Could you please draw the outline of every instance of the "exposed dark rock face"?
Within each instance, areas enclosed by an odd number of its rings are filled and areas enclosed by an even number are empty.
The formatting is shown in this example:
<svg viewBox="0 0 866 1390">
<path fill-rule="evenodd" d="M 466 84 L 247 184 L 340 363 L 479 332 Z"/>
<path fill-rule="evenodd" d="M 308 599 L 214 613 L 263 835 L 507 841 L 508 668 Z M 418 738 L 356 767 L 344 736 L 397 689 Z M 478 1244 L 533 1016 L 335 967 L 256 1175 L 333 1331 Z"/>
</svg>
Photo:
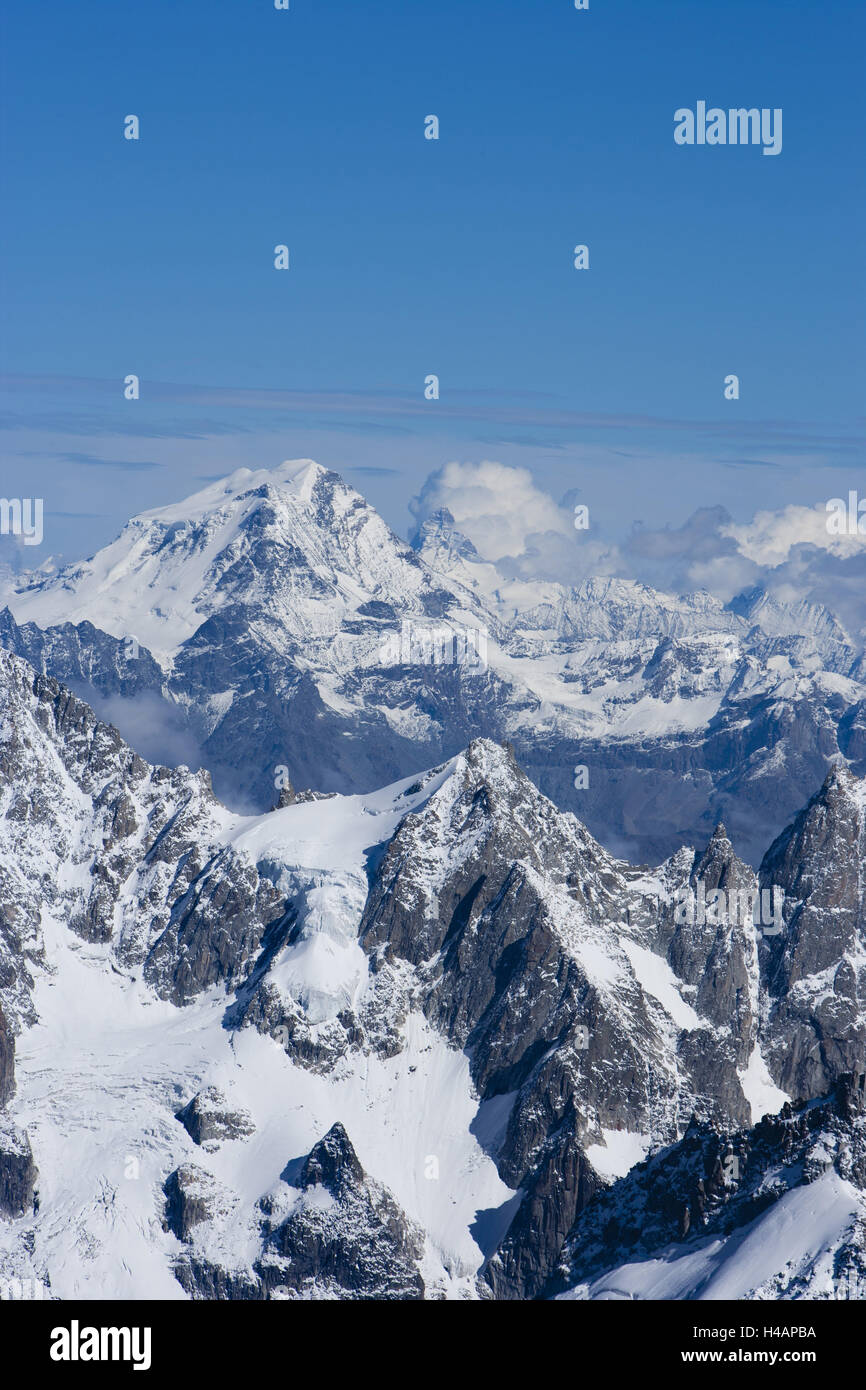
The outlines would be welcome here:
<svg viewBox="0 0 866 1390">
<path fill-rule="evenodd" d="M 242 861 L 229 849 L 219 851 L 192 883 L 183 898 L 177 901 L 165 930 L 151 948 L 144 966 L 145 978 L 174 1003 L 183 1004 L 214 984 L 225 982 L 227 986 L 239 983 L 249 972 L 269 927 L 274 927 L 288 914 L 284 900 L 269 881 L 261 879 L 254 864 Z"/>
<path fill-rule="evenodd" d="M 755 914 L 761 915 L 757 875 L 737 857 L 723 825 L 718 825 L 704 852 L 695 853 L 690 864 L 685 850 L 662 868 L 668 897 L 660 903 L 655 930 L 651 932 L 654 950 L 664 954 L 703 1023 L 682 1039 L 679 1048 L 693 1081 L 696 1094 L 715 1104 L 715 1114 L 745 1124 L 751 1117 L 736 1073 L 747 1067 L 757 1040 L 759 1004 Z"/>
<path fill-rule="evenodd" d="M 686 943 L 685 932 L 641 908 L 634 885 L 635 871 L 612 859 L 574 818 L 557 812 L 519 771 L 510 754 L 480 739 L 470 745 L 454 777 L 419 814 L 406 816 L 382 858 L 365 909 L 359 938 L 383 974 L 395 958 L 411 961 L 419 981 L 419 1000 L 427 1015 L 455 1046 L 466 1049 L 481 1102 L 512 1093 L 515 1098 L 497 1163 L 504 1182 L 525 1192 L 523 1205 L 490 1266 L 489 1276 L 499 1296 L 531 1297 L 547 1278 L 566 1230 L 600 1183 L 582 1151 L 605 1130 L 636 1129 L 655 1134 L 660 1142 L 676 1139 L 683 1112 L 695 1107 L 737 1123 L 750 1117 L 736 1069 L 746 1063 L 756 1030 L 747 959 L 755 957 L 748 926 L 733 939 L 730 927 L 714 927 Z M 663 1025 L 635 979 L 614 926 L 635 912 L 637 946 L 669 935 L 671 956 L 706 1009 L 694 1030 L 682 1032 L 672 1067 Z M 721 835 L 693 867 L 711 883 L 754 879 Z M 736 1032 L 720 1047 L 715 1024 L 732 1002 Z M 609 964 L 612 975 L 599 974 L 597 950 Z M 707 1041 L 713 1044 L 712 1065 L 705 1065 Z M 689 883 L 684 865 L 679 882 Z"/>
<path fill-rule="evenodd" d="M 335 796 L 337 792 L 323 792 L 307 789 L 299 791 L 294 788 L 283 770 L 281 775 L 283 779 L 275 804 L 274 809 L 282 809 L 288 806 L 300 804 L 306 804 L 313 801 L 330 799 Z"/>
<path fill-rule="evenodd" d="M 755 893 L 758 884 L 755 873 L 737 858 L 721 824 L 716 830 L 703 854 L 697 855 L 688 882 L 691 897 L 685 902 L 688 907 L 695 903 L 694 920 L 676 921 L 677 913 L 675 907 L 673 933 L 667 948 L 667 958 L 677 976 L 695 990 L 695 1008 L 715 1025 L 734 1029 L 745 1050 L 742 1061 L 746 1062 L 754 1037 L 750 992 L 751 968 L 754 964 L 754 936 L 752 912 L 742 916 L 727 909 L 733 893 L 737 895 Z M 704 909 L 704 922 L 698 921 L 701 887 L 704 900 L 719 892 L 725 894 L 724 905 L 711 915 Z"/>
<path fill-rule="evenodd" d="M 15 1217 L 22 1215 L 33 1206 L 38 1175 L 28 1135 L 0 1113 L 0 1216 Z M 15 1092 L 14 1039 L 4 1011 L 0 1003 L 0 1112 Z"/>
<path fill-rule="evenodd" d="M 194 1228 L 213 1219 L 232 1208 L 232 1194 L 209 1173 L 198 1165 L 188 1163 L 181 1166 L 170 1175 L 163 1186 L 166 1198 L 165 1213 L 165 1224 L 181 1241 L 189 1242 Z"/>
<path fill-rule="evenodd" d="M 9 715 L 0 751 L 0 793 L 5 793 L 5 838 L 17 876 L 0 879 L 0 924 L 10 921 L 18 934 L 18 950 L 9 954 L 20 975 L 27 959 L 25 932 L 35 933 L 42 903 L 67 912 L 70 927 L 87 942 L 110 943 L 119 965 L 127 969 L 144 963 L 145 977 L 161 996 L 182 1005 L 213 984 L 235 985 L 249 976 L 265 934 L 287 915 L 284 898 L 250 861 L 219 842 L 221 808 L 213 796 L 208 773 L 149 766 L 125 744 L 114 727 L 100 723 L 89 708 L 52 679 L 36 674 L 24 663 L 0 650 L 0 676 Z M 91 886 L 84 897 L 58 886 L 60 865 L 87 864 Z"/>
<path fill-rule="evenodd" d="M 0 1215 L 17 1218 L 33 1207 L 37 1174 L 29 1139 L 26 1133 L 20 1130 L 7 1119 L 0 1117 Z"/>
<path fill-rule="evenodd" d="M 568 1119 L 546 1144 L 532 1174 L 529 1190 L 503 1240 L 486 1267 L 485 1276 L 496 1298 L 510 1300 L 534 1296 L 547 1282 L 555 1260 L 568 1234 L 569 1222 L 588 1205 L 603 1184 L 585 1156 Z"/>
<path fill-rule="evenodd" d="M 303 1191 L 316 1186 L 324 1186 L 334 1197 L 356 1189 L 365 1179 L 365 1174 L 343 1125 L 337 1122 L 308 1154 L 300 1174 L 300 1186 Z"/>
<path fill-rule="evenodd" d="M 164 678 L 160 668 L 146 648 L 132 646 L 128 640 L 113 637 L 86 621 L 76 624 L 66 623 L 43 629 L 33 623 L 17 624 L 8 607 L 0 610 L 0 646 L 25 659 L 37 672 L 54 677 L 92 705 L 97 697 L 119 696 L 130 699 L 145 692 L 160 691 Z"/>
<path fill-rule="evenodd" d="M 762 944 L 762 971 L 770 1001 L 766 1053 L 772 1075 L 793 1098 L 809 1099 L 826 1091 L 840 1074 L 862 1066 L 866 1053 L 866 873 L 866 796 L 864 786 L 843 769 L 836 769 L 789 828 L 773 844 L 761 865 L 761 882 L 781 884 L 785 891 L 786 932 Z"/>
<path fill-rule="evenodd" d="M 0 1215 L 8 1218 L 22 1215 L 33 1206 L 38 1175 L 28 1135 L 0 1113 Z M 0 1001 L 0 1112 L 15 1092 L 15 1039 Z"/>
<path fill-rule="evenodd" d="M 14 1040 L 1 1004 L 0 1007 L 0 1110 L 14 1093 L 15 1085 L 14 1056 Z"/>
<path fill-rule="evenodd" d="M 830 1097 L 797 1110 L 786 1104 L 778 1116 L 766 1116 L 750 1130 L 722 1131 L 695 1119 L 679 1143 L 636 1166 L 627 1177 L 599 1193 L 582 1214 L 564 1247 L 562 1263 L 544 1293 L 548 1298 L 577 1285 L 590 1285 L 617 1265 L 662 1258 L 669 1265 L 694 1250 L 696 1241 L 706 1248 L 708 1236 L 721 1240 L 744 1231 L 793 1189 L 816 1181 L 831 1170 L 861 1190 L 866 1186 L 866 1074 L 840 1076 Z M 837 1256 L 854 1280 L 853 1298 L 866 1293 L 866 1254 L 854 1231 L 851 1243 L 844 1243 Z M 816 1288 L 806 1289 L 797 1269 L 780 1274 L 773 1288 L 764 1290 L 765 1297 L 833 1296 Z"/>
<path fill-rule="evenodd" d="M 289 1296 L 348 1299 L 415 1300 L 424 1298 L 424 1285 L 419 1266 L 424 1246 L 423 1233 L 410 1223 L 388 1190 L 366 1176 L 343 1126 L 337 1122 L 308 1155 L 300 1177 L 300 1193 L 287 1217 L 268 1230 L 265 1251 L 257 1267 L 267 1290 Z"/>
<path fill-rule="evenodd" d="M 178 1113 L 177 1117 L 195 1143 L 209 1151 L 216 1150 L 225 1140 L 246 1139 L 253 1133 L 255 1128 L 247 1111 L 234 1109 L 223 1093 L 217 1087 L 211 1086 L 200 1092 Z"/>
<path fill-rule="evenodd" d="M 190 1252 L 180 1257 L 174 1264 L 174 1273 L 177 1280 L 191 1299 L 198 1301 L 207 1300 L 230 1301 L 260 1301 L 265 1297 L 260 1280 L 251 1272 L 230 1270 Z"/>
</svg>

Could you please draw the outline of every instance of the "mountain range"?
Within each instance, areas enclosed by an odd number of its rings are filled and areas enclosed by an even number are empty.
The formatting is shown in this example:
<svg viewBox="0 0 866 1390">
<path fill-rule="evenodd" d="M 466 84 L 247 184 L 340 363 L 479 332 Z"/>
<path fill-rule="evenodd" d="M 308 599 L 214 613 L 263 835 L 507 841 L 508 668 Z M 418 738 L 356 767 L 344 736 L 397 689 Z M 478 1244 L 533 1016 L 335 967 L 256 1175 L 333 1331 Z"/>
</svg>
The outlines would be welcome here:
<svg viewBox="0 0 866 1390">
<path fill-rule="evenodd" d="M 0 644 L 67 684 L 153 761 L 207 766 L 219 796 L 240 811 L 271 807 L 279 767 L 294 784 L 326 792 L 359 793 L 454 755 L 477 736 L 511 742 L 530 777 L 560 808 L 573 810 L 609 849 L 635 859 L 655 860 L 709 835 L 719 819 L 729 825 L 745 858 L 756 867 L 769 844 L 838 761 L 866 775 L 866 657 L 826 608 L 801 602 L 785 606 L 761 591 L 742 594 L 726 605 L 706 593 L 673 596 L 621 579 L 588 580 L 575 587 L 505 579 L 440 512 L 423 525 L 412 547 L 398 539 L 363 498 L 338 477 L 311 462 L 289 462 L 272 471 L 241 469 L 183 502 L 134 517 L 114 542 L 86 562 L 14 577 L 0 596 Z"/>
<path fill-rule="evenodd" d="M 0 1285 L 28 1281 L 57 1298 L 395 1299 L 850 1298 L 866 1297 L 866 768 L 864 659 L 829 610 L 750 592 L 724 606 L 705 593 L 671 597 L 624 579 L 561 585 L 508 580 L 482 559 L 442 511 L 407 545 L 336 475 L 306 461 L 261 474 L 242 469 L 183 503 L 134 517 L 114 543 L 85 563 L 14 577 L 0 619 Z"/>
</svg>

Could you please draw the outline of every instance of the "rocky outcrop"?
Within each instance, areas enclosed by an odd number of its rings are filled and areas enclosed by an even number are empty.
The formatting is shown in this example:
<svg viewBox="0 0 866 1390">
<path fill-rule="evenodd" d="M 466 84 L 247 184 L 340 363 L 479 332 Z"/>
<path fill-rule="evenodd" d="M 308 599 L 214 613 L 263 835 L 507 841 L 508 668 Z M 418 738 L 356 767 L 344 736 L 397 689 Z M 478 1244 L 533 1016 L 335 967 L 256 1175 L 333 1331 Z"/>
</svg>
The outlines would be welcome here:
<svg viewBox="0 0 866 1390">
<path fill-rule="evenodd" d="M 215 1151 L 225 1141 L 248 1138 L 254 1133 L 255 1127 L 248 1112 L 233 1107 L 225 1095 L 216 1086 L 210 1086 L 200 1092 L 184 1107 L 178 1112 L 177 1117 L 195 1143 L 207 1151 Z"/>
<path fill-rule="evenodd" d="M 785 893 L 785 933 L 762 944 L 762 972 L 770 1005 L 766 1033 L 766 1056 L 775 1079 L 794 1098 L 810 1099 L 827 1091 L 841 1074 L 861 1066 L 866 1055 L 866 910 L 866 786 L 840 767 L 829 774 L 822 787 L 788 829 L 773 843 L 760 868 L 761 883 L 782 885 Z"/>
<path fill-rule="evenodd" d="M 173 1267 L 175 1278 L 190 1298 L 196 1301 L 262 1301 L 265 1296 L 261 1282 L 251 1271 L 228 1269 L 191 1251 L 185 1252 L 175 1263 Z"/>
<path fill-rule="evenodd" d="M 18 625 L 8 607 L 0 610 L 0 646 L 25 659 L 36 671 L 60 681 L 92 705 L 100 697 L 119 696 L 130 700 L 146 692 L 159 692 L 163 683 L 163 673 L 146 648 L 130 639 L 116 638 L 97 628 L 90 622 L 64 623 L 44 629 L 31 622 Z"/>
<path fill-rule="evenodd" d="M 37 1174 L 29 1138 L 25 1132 L 19 1129 L 7 1118 L 0 1117 L 0 1215 L 8 1217 L 19 1217 L 33 1208 L 35 1198 Z"/>
<path fill-rule="evenodd" d="M 424 1248 L 423 1233 L 409 1221 L 389 1191 L 366 1176 L 343 1126 L 337 1122 L 308 1154 L 299 1178 L 299 1191 L 287 1216 L 274 1223 L 275 1209 L 267 1200 L 261 1205 L 269 1224 L 265 1250 L 256 1267 L 270 1296 L 389 1300 L 416 1300 L 424 1298 L 424 1283 L 419 1267 Z"/>
<path fill-rule="evenodd" d="M 165 1202 L 164 1225 L 182 1241 L 190 1242 L 194 1228 L 230 1212 L 235 1202 L 233 1195 L 206 1170 L 196 1164 L 186 1163 L 171 1173 L 164 1184 Z"/>
<path fill-rule="evenodd" d="M 261 879 L 255 865 L 238 857 L 231 849 L 219 850 L 174 906 L 165 929 L 152 946 L 144 963 L 144 976 L 161 994 L 180 1006 L 215 984 L 236 986 L 248 976 L 268 930 L 278 930 L 281 923 L 288 922 L 289 912 L 284 897 L 267 879 Z"/>
<path fill-rule="evenodd" d="M 28 1135 L 15 1126 L 9 1118 L 0 1114 L 0 1217 L 18 1217 L 33 1207 L 38 1175 Z M 15 1092 L 15 1040 L 0 1002 L 0 1112 Z"/>
<path fill-rule="evenodd" d="M 3 1010 L 0 1004 L 0 1110 L 14 1093 L 15 1085 L 14 1052 L 14 1038 Z"/>
<path fill-rule="evenodd" d="M 225 1215 L 227 1194 L 213 1178 L 187 1165 L 168 1179 L 166 1219 L 172 1231 L 194 1248 L 181 1254 L 175 1265 L 175 1276 L 191 1297 L 254 1300 L 422 1300 L 426 1292 L 420 1266 L 424 1253 L 424 1233 L 407 1217 L 388 1189 L 365 1174 L 343 1125 L 337 1122 L 307 1155 L 294 1186 L 282 1182 L 258 1202 L 260 1253 L 248 1269 L 234 1269 L 210 1254 L 208 1225 Z"/>
<path fill-rule="evenodd" d="M 26 1133 L 13 1124 L 9 1118 L 0 1114 L 0 1217 L 19 1217 L 33 1207 L 38 1176 L 29 1139 Z M 0 1003 L 0 1113 L 15 1091 L 15 1070 L 14 1063 L 15 1043 L 11 1028 Z"/>
<path fill-rule="evenodd" d="M 120 968 L 144 967 L 145 977 L 161 996 L 182 1005 L 213 984 L 236 985 L 249 976 L 265 935 L 287 917 L 286 900 L 249 860 L 221 842 L 226 813 L 213 796 L 208 773 L 150 766 L 129 748 L 115 728 L 100 722 L 89 708 L 52 679 L 34 673 L 28 665 L 0 650 L 0 682 L 6 703 L 6 720 L 0 747 L 0 854 L 12 870 L 0 880 L 0 924 L 9 919 L 18 933 L 17 970 L 26 969 L 26 931 L 36 934 L 43 906 L 65 918 L 74 932 L 90 943 L 109 944 Z M 85 869 L 87 889 L 69 888 L 68 864 Z"/>
<path fill-rule="evenodd" d="M 532 1172 L 527 1195 L 521 1203 L 506 1235 L 487 1264 L 483 1275 L 497 1299 L 511 1300 L 535 1296 L 546 1284 L 576 1215 L 584 1210 L 604 1185 L 584 1153 L 575 1133 L 576 1126 L 567 1119 L 547 1142 Z"/>
</svg>

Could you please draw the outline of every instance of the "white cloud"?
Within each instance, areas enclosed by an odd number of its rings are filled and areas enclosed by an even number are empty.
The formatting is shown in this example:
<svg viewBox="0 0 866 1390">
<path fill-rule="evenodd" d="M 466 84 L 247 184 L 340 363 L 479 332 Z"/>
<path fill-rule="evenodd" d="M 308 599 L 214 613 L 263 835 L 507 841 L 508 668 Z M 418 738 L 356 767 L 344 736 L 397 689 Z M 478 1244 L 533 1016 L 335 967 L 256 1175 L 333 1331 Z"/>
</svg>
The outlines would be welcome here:
<svg viewBox="0 0 866 1390">
<path fill-rule="evenodd" d="M 819 502 L 812 507 L 790 505 L 778 511 L 765 511 L 757 513 L 750 523 L 743 525 L 730 524 L 722 528 L 722 534 L 734 539 L 741 554 L 760 565 L 775 568 L 788 560 L 794 547 L 803 544 L 814 546 L 840 558 L 846 558 L 862 552 L 866 549 L 866 535 L 831 534 L 827 529 L 828 511 L 825 503 Z"/>
<path fill-rule="evenodd" d="M 556 503 L 550 495 L 537 487 L 532 474 L 527 468 L 509 466 L 493 461 L 474 463 L 451 462 L 428 477 L 420 493 L 409 506 L 418 523 L 444 507 L 452 514 L 457 530 L 469 538 L 482 558 L 497 564 L 504 575 L 525 578 L 554 578 L 571 585 L 586 576 L 612 573 L 617 551 L 593 538 L 591 531 L 575 531 L 573 509 Z"/>
<path fill-rule="evenodd" d="M 505 464 L 486 461 L 482 463 L 448 463 L 430 476 L 411 505 L 413 515 L 421 522 L 441 507 L 446 507 L 453 517 L 458 530 L 470 539 L 478 552 L 487 560 L 500 560 L 504 557 L 521 555 L 526 551 L 529 538 L 549 531 L 573 538 L 572 516 L 556 504 L 551 496 L 537 487 L 528 468 L 510 468 Z"/>
<path fill-rule="evenodd" d="M 780 602 L 795 604 L 804 600 L 830 608 L 854 638 L 866 634 L 866 534 L 838 535 L 828 530 L 826 502 L 760 511 L 747 523 L 736 523 L 722 505 L 698 508 L 680 525 L 654 529 L 635 525 L 619 546 L 597 540 L 592 532 L 574 532 L 571 503 L 584 495 L 572 493 L 559 504 L 537 486 L 530 470 L 489 461 L 477 464 L 451 463 L 429 476 L 411 508 L 419 524 L 439 508 L 446 508 L 483 558 L 494 563 L 504 578 L 556 580 L 570 586 L 586 577 L 614 575 L 633 577 L 663 592 L 682 593 L 704 589 L 726 602 L 744 591 L 760 586 Z"/>
</svg>

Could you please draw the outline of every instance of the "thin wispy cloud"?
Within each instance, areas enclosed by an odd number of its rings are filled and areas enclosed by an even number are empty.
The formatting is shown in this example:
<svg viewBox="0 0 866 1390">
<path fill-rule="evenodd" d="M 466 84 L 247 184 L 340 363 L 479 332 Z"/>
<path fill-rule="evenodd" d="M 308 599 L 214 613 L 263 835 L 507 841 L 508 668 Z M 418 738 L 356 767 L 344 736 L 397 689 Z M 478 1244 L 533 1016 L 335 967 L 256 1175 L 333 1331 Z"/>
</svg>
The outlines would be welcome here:
<svg viewBox="0 0 866 1390">
<path fill-rule="evenodd" d="M 389 476 L 398 476 L 399 470 L 387 467 L 367 466 L 355 466 L 350 468 L 346 469 L 346 473 L 355 473 L 370 477 Z"/>
<path fill-rule="evenodd" d="M 106 459 L 89 454 L 73 452 L 65 452 L 55 456 L 59 461 L 82 466 L 115 469 L 123 471 L 146 471 L 164 467 L 160 462 L 146 460 L 128 460 Z"/>
<path fill-rule="evenodd" d="M 395 420 L 403 420 L 406 433 L 439 429 L 444 425 L 475 423 L 500 426 L 495 435 L 488 430 L 484 437 L 529 447 L 562 447 L 569 437 L 580 441 L 588 431 L 666 435 L 689 434 L 697 441 L 784 448 L 789 455 L 799 452 L 842 456 L 866 450 L 866 434 L 840 432 L 812 420 L 691 418 L 662 415 L 576 411 L 552 404 L 558 398 L 545 392 L 497 393 L 486 389 L 445 391 L 432 409 L 421 393 L 365 390 L 284 390 L 148 381 L 143 384 L 143 398 L 125 408 L 120 401 L 110 416 L 88 410 L 17 412 L 0 416 L 0 428 L 64 429 L 70 432 L 100 434 L 122 433 L 148 437 L 202 438 L 212 434 L 249 432 L 268 419 L 267 428 L 298 427 L 327 430 L 398 430 Z M 88 393 L 118 397 L 120 383 L 98 379 L 0 375 L 0 391 L 74 394 L 84 401 Z M 169 404 L 223 412 L 247 412 L 247 419 L 212 417 L 153 419 L 154 405 Z M 550 401 L 551 405 L 523 404 L 516 398 L 522 394 L 528 402 Z M 532 432 L 538 430 L 552 431 L 552 440 Z"/>
</svg>

